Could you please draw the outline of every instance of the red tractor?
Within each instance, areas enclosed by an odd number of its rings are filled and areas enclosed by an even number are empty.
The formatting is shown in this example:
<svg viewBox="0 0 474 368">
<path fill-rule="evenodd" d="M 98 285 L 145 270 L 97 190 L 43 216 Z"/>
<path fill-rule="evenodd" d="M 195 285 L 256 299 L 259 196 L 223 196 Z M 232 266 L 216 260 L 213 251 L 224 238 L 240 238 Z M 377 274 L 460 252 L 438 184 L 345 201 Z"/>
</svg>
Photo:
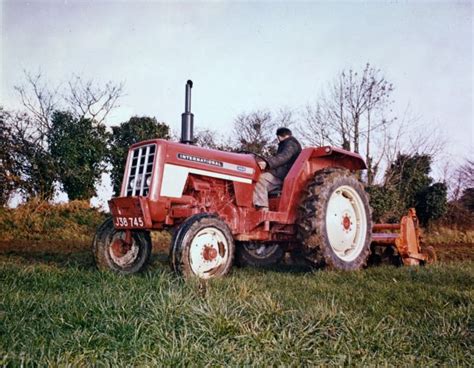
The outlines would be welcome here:
<svg viewBox="0 0 474 368">
<path fill-rule="evenodd" d="M 99 269 L 110 269 L 123 274 L 135 273 L 143 269 L 150 258 L 152 245 L 149 231 L 171 229 L 173 233 L 169 256 L 173 270 L 185 276 L 195 276 L 205 279 L 222 276 L 229 272 L 236 256 L 240 262 L 256 265 L 263 265 L 276 262 L 287 252 L 298 254 L 315 265 L 345 270 L 362 269 L 368 262 L 372 241 L 372 228 L 371 211 L 364 187 L 351 172 L 367 168 L 360 155 L 334 147 L 304 148 L 286 177 L 280 191 L 269 193 L 269 211 L 256 209 L 252 202 L 252 194 L 261 173 L 257 160 L 265 159 L 249 153 L 234 153 L 193 146 L 193 115 L 190 111 L 192 81 L 187 81 L 185 111 L 182 115 L 182 135 L 180 143 L 157 139 L 140 142 L 130 147 L 120 196 L 108 201 L 112 216 L 98 228 L 93 244 L 94 255 Z M 418 243 L 411 246 L 411 255 L 422 262 L 425 258 Z M 394 244 L 398 236 L 375 234 L 380 243 Z"/>
</svg>

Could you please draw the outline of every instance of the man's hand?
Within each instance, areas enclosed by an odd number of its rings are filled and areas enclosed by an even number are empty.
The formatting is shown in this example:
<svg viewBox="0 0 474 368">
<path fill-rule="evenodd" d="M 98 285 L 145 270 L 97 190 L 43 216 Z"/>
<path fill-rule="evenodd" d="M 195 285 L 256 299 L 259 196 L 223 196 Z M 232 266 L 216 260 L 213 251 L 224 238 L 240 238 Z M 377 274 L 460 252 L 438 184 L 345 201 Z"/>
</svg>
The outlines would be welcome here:
<svg viewBox="0 0 474 368">
<path fill-rule="evenodd" d="M 258 164 L 261 170 L 264 170 L 267 166 L 266 162 L 264 161 L 258 161 Z"/>
</svg>

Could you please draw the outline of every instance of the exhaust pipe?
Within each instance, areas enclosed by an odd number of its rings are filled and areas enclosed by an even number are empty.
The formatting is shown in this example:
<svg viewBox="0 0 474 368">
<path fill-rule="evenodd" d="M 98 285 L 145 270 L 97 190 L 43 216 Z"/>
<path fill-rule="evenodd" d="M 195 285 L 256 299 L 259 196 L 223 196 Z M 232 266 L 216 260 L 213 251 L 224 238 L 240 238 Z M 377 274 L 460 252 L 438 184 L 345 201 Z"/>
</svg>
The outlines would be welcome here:
<svg viewBox="0 0 474 368">
<path fill-rule="evenodd" d="M 185 87 L 185 111 L 182 115 L 181 138 L 181 143 L 189 144 L 193 144 L 194 139 L 193 134 L 194 115 L 191 112 L 191 89 L 194 83 L 190 80 L 188 80 Z"/>
</svg>

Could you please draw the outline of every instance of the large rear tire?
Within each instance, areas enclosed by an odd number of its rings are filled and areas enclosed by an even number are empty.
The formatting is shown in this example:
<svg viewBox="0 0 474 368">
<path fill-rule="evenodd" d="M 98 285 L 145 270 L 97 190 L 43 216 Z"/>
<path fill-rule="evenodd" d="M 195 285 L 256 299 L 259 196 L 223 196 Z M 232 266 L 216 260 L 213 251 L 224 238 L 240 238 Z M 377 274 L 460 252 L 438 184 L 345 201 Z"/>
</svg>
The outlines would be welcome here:
<svg viewBox="0 0 474 368">
<path fill-rule="evenodd" d="M 122 274 L 132 274 L 142 271 L 147 265 L 151 256 L 152 244 L 150 234 L 144 231 L 132 231 L 132 243 L 128 246 L 123 243 L 125 236 L 125 231 L 116 230 L 113 225 L 113 219 L 109 218 L 99 227 L 94 238 L 92 248 L 97 267 L 101 270 L 110 270 Z"/>
<path fill-rule="evenodd" d="M 213 214 L 198 214 L 185 220 L 175 232 L 171 244 L 171 265 L 174 271 L 185 277 L 197 277 L 201 279 L 207 279 L 221 277 L 229 273 L 233 263 L 235 248 L 234 241 L 230 230 L 226 223 Z"/>
<path fill-rule="evenodd" d="M 298 222 L 299 228 L 299 237 L 303 244 L 303 250 L 308 260 L 318 267 L 325 266 L 332 269 L 347 270 L 356 270 L 365 267 L 370 253 L 370 248 L 372 228 L 371 212 L 367 195 L 362 185 L 349 171 L 344 169 L 328 168 L 316 173 L 306 190 L 300 209 Z"/>
</svg>

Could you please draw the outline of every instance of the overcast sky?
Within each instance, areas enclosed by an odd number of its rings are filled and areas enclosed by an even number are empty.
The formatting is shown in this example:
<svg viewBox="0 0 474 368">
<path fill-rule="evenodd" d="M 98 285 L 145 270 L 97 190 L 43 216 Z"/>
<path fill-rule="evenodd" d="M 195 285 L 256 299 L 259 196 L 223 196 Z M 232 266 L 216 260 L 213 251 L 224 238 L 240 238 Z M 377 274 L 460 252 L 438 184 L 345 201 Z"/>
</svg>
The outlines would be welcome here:
<svg viewBox="0 0 474 368">
<path fill-rule="evenodd" d="M 467 156 L 473 145 L 473 8 L 471 2 L 415 2 L 411 1 L 371 2 L 239 2 L 71 1 L 1 1 L 1 104 L 8 108 L 18 107 L 13 86 L 21 82 L 23 69 L 34 71 L 40 70 L 54 83 L 66 80 L 74 73 L 103 82 L 110 80 L 125 83 L 126 96 L 122 98 L 120 107 L 110 119 L 110 124 L 126 120 L 132 115 L 150 115 L 168 123 L 178 132 L 183 106 L 184 83 L 188 79 L 194 80 L 193 105 L 196 126 L 230 132 L 232 121 L 237 114 L 255 109 L 299 108 L 316 99 L 321 89 L 343 69 L 352 68 L 361 69 L 367 61 L 382 70 L 395 87 L 395 108 L 401 111 L 409 104 L 423 122 L 439 128 L 448 137 L 450 153 Z"/>
</svg>

